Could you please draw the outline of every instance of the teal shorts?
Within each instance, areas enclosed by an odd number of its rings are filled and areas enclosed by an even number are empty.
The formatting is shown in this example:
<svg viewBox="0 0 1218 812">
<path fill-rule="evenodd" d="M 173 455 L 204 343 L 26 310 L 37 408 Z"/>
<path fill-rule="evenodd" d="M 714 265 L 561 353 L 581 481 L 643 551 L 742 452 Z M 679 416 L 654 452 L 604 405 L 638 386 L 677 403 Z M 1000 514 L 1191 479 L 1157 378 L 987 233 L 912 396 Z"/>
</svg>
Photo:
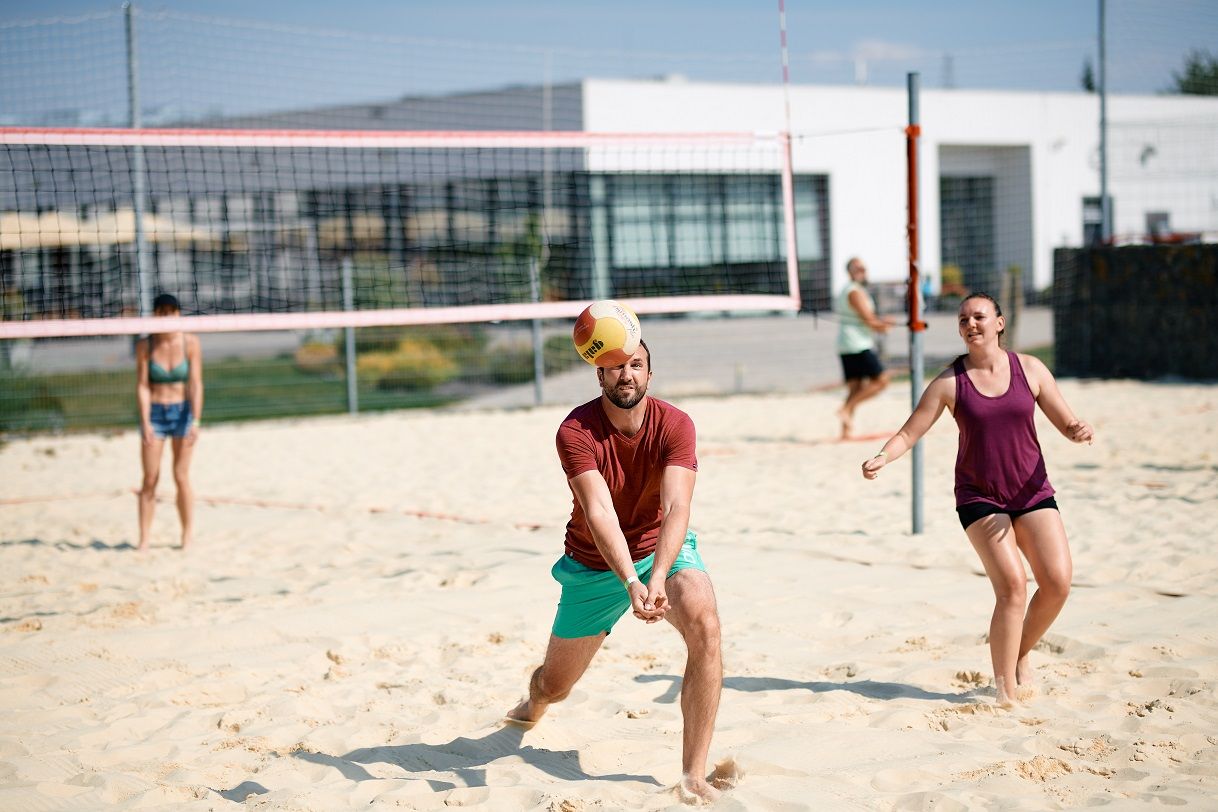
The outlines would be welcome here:
<svg viewBox="0 0 1218 812">
<path fill-rule="evenodd" d="M 631 606 L 629 593 L 613 570 L 593 570 L 567 555 L 563 555 L 552 568 L 552 574 L 562 587 L 560 599 L 552 630 L 553 635 L 562 638 L 576 638 L 608 633 Z M 688 531 L 684 542 L 666 577 L 670 578 L 681 569 L 691 568 L 705 572 L 706 567 L 697 549 L 697 535 L 692 531 Z M 645 586 L 653 571 L 654 553 L 634 563 L 636 573 Z"/>
</svg>

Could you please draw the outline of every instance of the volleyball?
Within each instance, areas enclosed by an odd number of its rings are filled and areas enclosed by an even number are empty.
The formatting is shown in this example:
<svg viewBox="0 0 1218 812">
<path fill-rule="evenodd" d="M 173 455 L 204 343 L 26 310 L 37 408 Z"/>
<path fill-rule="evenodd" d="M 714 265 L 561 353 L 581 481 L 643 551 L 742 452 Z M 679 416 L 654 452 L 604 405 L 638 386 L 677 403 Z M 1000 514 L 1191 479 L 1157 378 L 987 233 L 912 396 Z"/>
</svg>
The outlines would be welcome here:
<svg viewBox="0 0 1218 812">
<path fill-rule="evenodd" d="M 573 332 L 573 340 L 577 351 L 587 363 L 602 367 L 609 367 L 623 364 L 637 351 L 641 338 L 641 326 L 635 313 L 621 303 L 611 300 L 598 300 L 585 308 L 576 321 Z"/>
</svg>

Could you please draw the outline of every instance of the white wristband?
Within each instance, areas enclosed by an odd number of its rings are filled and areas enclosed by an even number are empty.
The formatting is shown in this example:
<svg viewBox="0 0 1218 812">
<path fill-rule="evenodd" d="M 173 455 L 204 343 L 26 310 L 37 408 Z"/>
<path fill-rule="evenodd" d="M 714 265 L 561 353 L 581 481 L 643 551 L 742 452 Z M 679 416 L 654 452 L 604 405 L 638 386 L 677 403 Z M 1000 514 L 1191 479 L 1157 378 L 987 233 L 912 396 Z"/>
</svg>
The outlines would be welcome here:
<svg viewBox="0 0 1218 812">
<path fill-rule="evenodd" d="M 624 582 L 624 586 L 628 591 L 632 584 L 641 582 L 637 576 L 632 575 Z"/>
</svg>

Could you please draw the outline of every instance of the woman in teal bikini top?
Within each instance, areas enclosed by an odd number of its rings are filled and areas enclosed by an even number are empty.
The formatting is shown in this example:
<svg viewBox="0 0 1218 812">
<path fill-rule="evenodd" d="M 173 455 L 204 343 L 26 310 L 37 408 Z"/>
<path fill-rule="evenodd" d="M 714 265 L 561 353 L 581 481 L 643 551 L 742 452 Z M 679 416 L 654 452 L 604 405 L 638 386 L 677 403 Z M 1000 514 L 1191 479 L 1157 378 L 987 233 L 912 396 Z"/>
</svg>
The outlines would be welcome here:
<svg viewBox="0 0 1218 812">
<path fill-rule="evenodd" d="M 184 549 L 192 540 L 193 496 L 189 478 L 189 468 L 194 445 L 197 439 L 203 403 L 202 360 L 198 337 L 180 333 L 155 333 L 137 344 L 137 401 L 142 441 L 141 448 L 143 479 L 139 494 L 139 550 L 145 550 L 149 544 L 156 491 L 164 447 L 168 438 L 173 449 L 174 461 L 173 474 L 178 493 L 177 504 L 182 525 L 181 545 Z M 163 293 L 153 303 L 154 316 L 179 316 L 181 312 L 176 297 Z M 165 366 L 174 362 L 179 345 L 182 353 L 181 360 L 171 367 Z M 160 354 L 162 361 L 154 360 L 154 353 Z"/>
<path fill-rule="evenodd" d="M 189 380 L 190 363 L 186 348 L 185 334 L 183 336 L 183 360 L 176 366 L 168 370 L 150 358 L 148 362 L 149 380 L 151 384 L 163 384 L 184 383 Z"/>
</svg>

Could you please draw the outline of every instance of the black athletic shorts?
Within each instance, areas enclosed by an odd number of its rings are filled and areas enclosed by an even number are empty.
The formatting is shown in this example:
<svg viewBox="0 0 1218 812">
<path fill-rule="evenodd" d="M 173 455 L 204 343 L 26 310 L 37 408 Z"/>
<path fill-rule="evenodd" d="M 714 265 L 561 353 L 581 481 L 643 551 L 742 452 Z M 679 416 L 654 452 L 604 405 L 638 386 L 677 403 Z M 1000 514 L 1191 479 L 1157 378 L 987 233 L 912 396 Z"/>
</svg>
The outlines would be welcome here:
<svg viewBox="0 0 1218 812">
<path fill-rule="evenodd" d="M 962 526 L 965 530 L 976 521 L 987 516 L 1001 513 L 1009 516 L 1013 519 L 1036 510 L 1050 508 L 1055 510 L 1059 509 L 1054 497 L 1051 496 L 1027 508 L 1018 510 L 1008 510 L 987 502 L 978 502 L 965 504 L 956 508 Z"/>
<path fill-rule="evenodd" d="M 859 353 L 840 355 L 843 372 L 846 380 L 852 380 L 878 377 L 883 373 L 884 368 L 875 352 L 870 349 Z"/>
</svg>

